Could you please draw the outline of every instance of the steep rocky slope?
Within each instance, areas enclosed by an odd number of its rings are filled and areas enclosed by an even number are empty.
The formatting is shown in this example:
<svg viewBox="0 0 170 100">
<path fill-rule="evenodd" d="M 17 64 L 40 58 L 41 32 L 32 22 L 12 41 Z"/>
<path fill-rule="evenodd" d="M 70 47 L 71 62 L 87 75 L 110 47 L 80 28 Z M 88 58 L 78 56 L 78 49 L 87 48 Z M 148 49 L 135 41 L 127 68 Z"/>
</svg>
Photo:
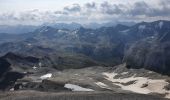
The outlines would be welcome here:
<svg viewBox="0 0 170 100">
<path fill-rule="evenodd" d="M 170 72 L 170 62 L 169 64 L 170 57 L 169 53 L 170 54 L 169 50 L 170 46 L 170 26 L 166 25 L 168 23 L 161 22 L 158 24 L 159 23 L 154 23 L 154 25 L 157 24 L 159 25 L 160 23 L 164 24 L 156 31 L 155 29 L 155 34 L 152 35 L 146 38 L 144 38 L 141 40 L 137 41 L 134 43 L 128 48 L 126 48 L 125 53 L 124 62 L 126 62 L 127 66 L 133 68 L 144 68 L 152 70 L 159 72 L 163 74 L 169 74 Z M 164 25 L 165 27 L 162 26 Z M 152 29 L 151 27 L 150 29 Z"/>
</svg>

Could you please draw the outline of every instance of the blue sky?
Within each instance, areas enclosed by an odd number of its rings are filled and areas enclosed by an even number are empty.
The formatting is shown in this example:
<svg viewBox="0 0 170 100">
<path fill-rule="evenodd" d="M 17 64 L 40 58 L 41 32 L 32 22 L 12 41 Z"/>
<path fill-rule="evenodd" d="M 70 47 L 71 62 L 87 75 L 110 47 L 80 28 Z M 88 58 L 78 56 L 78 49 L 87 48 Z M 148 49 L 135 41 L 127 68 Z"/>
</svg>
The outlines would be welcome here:
<svg viewBox="0 0 170 100">
<path fill-rule="evenodd" d="M 9 24 L 9 25 L 24 24 L 33 25 L 37 25 L 45 23 L 49 23 L 66 22 L 66 23 L 73 22 L 85 23 L 96 22 L 103 23 L 101 22 L 118 21 L 149 21 L 165 19 L 169 20 L 170 16 L 170 0 L 0 0 L 0 25 Z"/>
</svg>

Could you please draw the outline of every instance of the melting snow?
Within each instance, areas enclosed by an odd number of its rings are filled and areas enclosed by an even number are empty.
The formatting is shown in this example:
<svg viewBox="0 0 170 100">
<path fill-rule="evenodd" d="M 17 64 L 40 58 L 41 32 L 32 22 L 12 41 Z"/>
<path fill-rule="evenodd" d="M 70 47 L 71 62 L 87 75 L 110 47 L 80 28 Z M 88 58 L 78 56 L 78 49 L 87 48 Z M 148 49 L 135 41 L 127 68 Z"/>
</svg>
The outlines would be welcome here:
<svg viewBox="0 0 170 100">
<path fill-rule="evenodd" d="M 153 93 L 168 94 L 164 97 L 169 98 L 170 98 L 170 91 L 165 90 L 164 87 L 169 84 L 169 83 L 162 79 L 163 80 L 159 79 L 161 80 L 156 79 L 158 80 L 155 79 L 155 80 L 147 78 L 148 77 L 137 77 L 133 76 L 128 78 L 114 79 L 115 76 L 119 74 L 115 73 L 103 73 L 103 75 L 107 76 L 104 78 L 110 81 L 114 84 L 119 86 L 124 90 L 134 91 L 133 92 L 144 94 Z M 131 81 L 136 81 L 132 84 L 127 85 L 123 85 L 120 83 L 126 83 Z M 147 86 L 143 87 L 146 83 Z"/>
<path fill-rule="evenodd" d="M 39 67 L 42 67 L 42 63 L 40 62 L 38 63 Z"/>
<path fill-rule="evenodd" d="M 32 68 L 35 70 L 38 68 L 35 66 Z"/>
<path fill-rule="evenodd" d="M 49 74 L 46 74 L 40 77 L 40 79 L 43 79 L 41 80 L 46 79 L 47 79 L 52 77 L 52 73 L 47 73 Z"/>
<path fill-rule="evenodd" d="M 11 88 L 10 91 L 14 91 L 14 88 Z"/>
<path fill-rule="evenodd" d="M 26 45 L 30 46 L 33 45 L 29 43 Z"/>
<path fill-rule="evenodd" d="M 79 74 L 74 74 L 75 76 L 79 76 Z"/>
<path fill-rule="evenodd" d="M 47 32 L 49 30 L 47 29 L 43 29 L 39 31 L 41 32 L 39 33 L 43 32 Z"/>
<path fill-rule="evenodd" d="M 161 29 L 164 23 L 162 22 L 159 23 L 159 28 Z"/>
<path fill-rule="evenodd" d="M 121 75 L 125 75 L 129 73 L 128 72 L 125 72 L 121 73 Z"/>
<path fill-rule="evenodd" d="M 77 32 L 79 31 L 76 30 L 72 32 L 71 31 L 70 35 L 78 37 Z"/>
<path fill-rule="evenodd" d="M 150 37 L 153 39 L 156 37 L 152 36 Z"/>
<path fill-rule="evenodd" d="M 110 89 L 107 85 L 101 82 L 96 82 L 95 84 L 101 87 L 102 88 Z"/>
<path fill-rule="evenodd" d="M 147 73 L 151 73 L 150 74 L 154 72 L 150 71 Z"/>
<path fill-rule="evenodd" d="M 122 32 L 125 33 L 129 31 L 129 29 L 121 31 L 118 32 Z"/>
<path fill-rule="evenodd" d="M 58 30 L 58 32 L 64 32 L 62 30 Z"/>
<path fill-rule="evenodd" d="M 68 31 L 64 30 L 58 30 L 59 33 L 68 33 Z"/>
<path fill-rule="evenodd" d="M 27 74 L 27 72 L 22 72 L 25 74 Z"/>
<path fill-rule="evenodd" d="M 65 84 L 65 86 L 64 87 L 72 90 L 73 91 L 95 91 L 93 90 L 88 88 L 84 88 L 77 85 L 71 84 Z"/>
<path fill-rule="evenodd" d="M 145 25 L 141 25 L 137 28 L 140 30 L 142 30 L 146 28 L 146 26 Z"/>
</svg>

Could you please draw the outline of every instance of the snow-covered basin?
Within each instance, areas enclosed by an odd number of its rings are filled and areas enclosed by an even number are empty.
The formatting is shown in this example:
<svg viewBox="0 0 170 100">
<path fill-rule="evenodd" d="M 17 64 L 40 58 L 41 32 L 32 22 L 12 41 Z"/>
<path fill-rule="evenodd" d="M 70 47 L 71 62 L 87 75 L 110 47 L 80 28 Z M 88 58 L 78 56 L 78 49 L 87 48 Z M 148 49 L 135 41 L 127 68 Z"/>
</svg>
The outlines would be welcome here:
<svg viewBox="0 0 170 100">
<path fill-rule="evenodd" d="M 85 88 L 82 87 L 77 85 L 71 84 L 65 84 L 65 86 L 64 87 L 72 90 L 73 91 L 95 91 L 93 89 Z"/>
<path fill-rule="evenodd" d="M 165 86 L 169 84 L 169 83 L 164 80 L 166 79 L 150 79 L 147 77 L 136 77 L 134 76 L 126 78 L 119 78 L 117 79 L 118 78 L 115 79 L 114 77 L 119 74 L 117 73 L 113 73 L 115 72 L 111 73 L 106 72 L 102 74 L 106 77 L 104 78 L 110 81 L 114 84 L 120 86 L 123 90 L 127 90 L 132 91 L 138 93 L 144 94 L 155 93 L 166 94 L 165 98 L 170 98 L 170 91 L 164 89 Z M 132 84 L 126 85 L 120 84 L 122 83 L 126 83 L 131 81 L 136 81 Z M 143 87 L 145 83 L 146 84 L 148 85 L 144 87 Z"/>
<path fill-rule="evenodd" d="M 52 77 L 52 73 L 48 73 L 48 74 L 43 75 L 39 78 L 41 79 L 44 80 L 42 79 L 47 79 Z"/>
</svg>

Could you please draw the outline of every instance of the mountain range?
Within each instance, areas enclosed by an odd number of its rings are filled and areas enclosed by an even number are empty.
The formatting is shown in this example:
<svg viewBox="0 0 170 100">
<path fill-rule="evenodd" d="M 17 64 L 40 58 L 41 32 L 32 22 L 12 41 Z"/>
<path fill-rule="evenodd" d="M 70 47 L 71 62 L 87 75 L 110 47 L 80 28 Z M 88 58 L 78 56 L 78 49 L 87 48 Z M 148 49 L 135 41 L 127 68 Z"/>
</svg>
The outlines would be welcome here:
<svg viewBox="0 0 170 100">
<path fill-rule="evenodd" d="M 21 34 L 0 33 L 0 90 L 6 90 L 4 91 L 26 89 L 30 90 L 47 91 L 69 91 L 68 89 L 64 88 L 64 84 L 70 82 L 81 85 L 87 87 L 92 88 L 97 91 L 109 90 L 110 91 L 121 91 L 114 85 L 116 84 L 121 87 L 130 86 L 136 84 L 140 84 L 140 82 L 145 82 L 146 77 L 162 79 L 170 79 L 166 77 L 170 75 L 170 62 L 169 64 L 170 56 L 170 21 L 160 20 L 159 21 L 149 22 L 142 22 L 131 26 L 120 24 L 114 26 L 95 28 L 85 28 L 78 24 L 74 23 L 70 24 L 62 24 L 49 25 L 50 26 L 44 25 L 40 27 L 36 27 L 33 31 L 28 32 L 24 32 Z M 150 84 L 146 82 L 156 82 L 160 80 L 151 80 L 147 81 L 138 88 L 145 89 Z M 169 84 L 163 88 L 161 87 L 157 87 L 163 89 L 167 89 L 160 93 L 165 95 L 169 95 Z M 103 71 L 113 71 L 117 74 L 110 76 L 109 77 L 110 73 L 106 73 Z M 53 79 L 40 79 L 43 77 L 50 77 L 52 74 L 53 72 Z M 132 80 L 125 83 L 121 83 L 122 79 Z M 116 75 L 121 79 L 109 79 L 111 77 L 116 77 Z M 131 73 L 126 76 L 123 75 L 127 73 Z M 161 80 L 162 84 L 167 83 Z M 39 76 L 43 74 L 47 74 L 44 76 Z M 110 81 L 114 82 L 111 85 Z M 74 24 L 75 26 L 69 27 Z M 68 26 L 66 28 L 62 26 Z M 160 76 L 162 75 L 168 75 L 166 76 Z M 152 92 L 156 92 L 153 89 Z M 108 85 L 103 85 L 105 83 Z M 95 86 L 97 85 L 101 88 Z M 141 81 L 141 77 L 143 81 Z M 96 84 L 92 84 L 92 82 Z"/>
<path fill-rule="evenodd" d="M 141 68 L 142 67 L 157 71 L 160 71 L 164 73 L 169 71 L 169 62 L 168 64 L 169 58 L 168 53 L 169 43 L 169 39 L 170 21 L 162 21 L 148 22 L 144 22 L 131 26 L 127 26 L 119 24 L 113 27 L 103 27 L 96 29 L 88 29 L 81 27 L 77 29 L 73 30 L 64 29 L 60 29 L 48 26 L 43 26 L 39 28 L 32 32 L 21 34 L 14 35 L 8 34 L 0 34 L 2 39 L 0 41 L 0 45 L 1 49 L 0 51 L 0 55 L 3 55 L 9 52 L 12 52 L 27 55 L 25 54 L 34 56 L 41 55 L 41 56 L 46 55 L 52 53 L 62 52 L 77 55 L 83 55 L 88 57 L 98 62 L 100 62 L 108 66 L 111 66 L 119 64 L 123 62 L 127 63 L 127 65 L 137 68 Z"/>
<path fill-rule="evenodd" d="M 131 26 L 135 24 L 135 22 L 115 22 L 99 23 L 93 23 L 81 24 L 73 22 L 71 23 L 45 23 L 41 25 L 0 25 L 0 33 L 16 34 L 20 34 L 32 32 L 39 28 L 43 27 L 44 26 L 48 26 L 58 29 L 63 29 L 72 30 L 72 31 L 80 28 L 81 27 L 89 28 L 91 29 L 95 29 L 100 28 L 106 26 L 104 27 L 116 26 L 117 24 L 121 24 L 129 26 Z"/>
</svg>

